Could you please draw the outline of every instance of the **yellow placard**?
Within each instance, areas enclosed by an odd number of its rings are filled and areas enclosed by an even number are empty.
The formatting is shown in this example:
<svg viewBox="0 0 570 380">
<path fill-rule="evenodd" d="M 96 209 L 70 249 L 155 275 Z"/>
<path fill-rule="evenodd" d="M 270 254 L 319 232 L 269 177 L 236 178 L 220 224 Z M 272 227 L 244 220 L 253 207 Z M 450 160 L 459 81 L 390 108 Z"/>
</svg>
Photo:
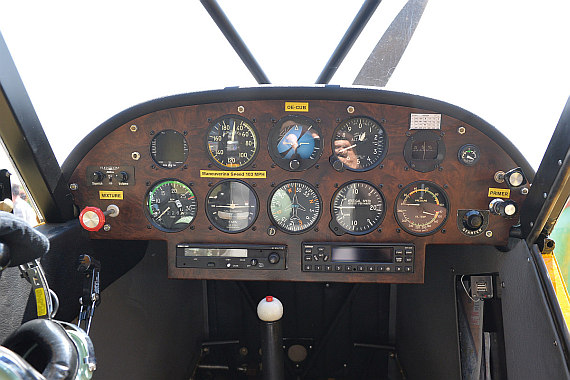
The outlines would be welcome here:
<svg viewBox="0 0 570 380">
<path fill-rule="evenodd" d="M 266 171 L 227 171 L 205 170 L 200 170 L 200 177 L 205 178 L 266 178 Z"/>
<path fill-rule="evenodd" d="M 307 102 L 285 102 L 285 111 L 288 112 L 308 112 L 309 110 L 309 103 Z"/>
<path fill-rule="evenodd" d="M 508 198 L 510 197 L 510 191 L 509 189 L 495 188 L 489 188 L 488 195 L 488 197 Z"/>
<path fill-rule="evenodd" d="M 123 191 L 99 191 L 99 195 L 101 200 L 123 200 Z"/>
<path fill-rule="evenodd" d="M 39 317 L 43 316 L 47 314 L 47 307 L 46 302 L 45 293 L 43 288 L 36 288 L 35 290 L 35 294 L 37 309 L 37 316 Z"/>
</svg>

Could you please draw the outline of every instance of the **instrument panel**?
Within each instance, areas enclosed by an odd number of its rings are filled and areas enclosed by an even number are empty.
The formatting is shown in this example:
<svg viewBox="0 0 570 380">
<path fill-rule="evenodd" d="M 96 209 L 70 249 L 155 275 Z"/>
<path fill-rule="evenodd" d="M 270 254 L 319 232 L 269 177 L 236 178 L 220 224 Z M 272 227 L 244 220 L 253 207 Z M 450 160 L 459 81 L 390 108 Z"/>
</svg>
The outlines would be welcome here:
<svg viewBox="0 0 570 380">
<path fill-rule="evenodd" d="M 63 166 L 79 210 L 92 205 L 104 211 L 112 204 L 120 208 L 118 215 L 107 216 L 101 230 L 89 232 L 92 239 L 166 240 L 170 277 L 258 280 L 422 283 L 424 278 L 425 248 L 427 244 L 467 244 L 506 245 L 511 227 L 518 222 L 518 205 L 524 200 L 526 184 L 516 187 L 504 181 L 504 174 L 513 168 L 532 170 L 502 135 L 480 119 L 456 107 L 421 97 L 375 90 L 332 88 L 274 88 L 232 89 L 167 98 L 143 104 L 119 114 L 82 141 Z M 515 212 L 503 212 L 512 203 Z"/>
</svg>

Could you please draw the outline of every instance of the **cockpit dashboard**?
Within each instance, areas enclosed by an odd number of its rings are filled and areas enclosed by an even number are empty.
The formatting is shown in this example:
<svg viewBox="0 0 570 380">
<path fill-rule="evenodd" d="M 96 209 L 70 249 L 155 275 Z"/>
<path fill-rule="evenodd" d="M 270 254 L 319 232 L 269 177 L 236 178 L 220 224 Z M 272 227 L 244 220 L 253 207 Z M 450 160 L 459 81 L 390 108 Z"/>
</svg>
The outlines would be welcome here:
<svg viewBox="0 0 570 380">
<path fill-rule="evenodd" d="M 434 244 L 506 246 L 511 229 L 516 223 L 534 171 L 506 138 L 484 120 L 456 106 L 418 96 L 370 89 L 326 87 L 281 87 L 235 88 L 158 99 L 125 110 L 96 129 L 77 146 L 62 168 L 91 239 L 144 240 L 167 241 L 168 277 L 182 279 L 208 279 L 406 283 L 424 282 L 426 245 Z"/>
</svg>

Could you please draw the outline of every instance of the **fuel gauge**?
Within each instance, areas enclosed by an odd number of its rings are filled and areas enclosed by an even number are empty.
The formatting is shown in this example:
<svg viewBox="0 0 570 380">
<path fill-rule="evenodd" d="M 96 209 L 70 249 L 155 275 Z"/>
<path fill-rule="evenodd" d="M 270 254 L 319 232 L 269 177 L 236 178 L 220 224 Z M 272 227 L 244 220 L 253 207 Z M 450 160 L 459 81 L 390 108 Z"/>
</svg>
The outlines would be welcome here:
<svg viewBox="0 0 570 380">
<path fill-rule="evenodd" d="M 476 164 L 480 158 L 480 151 L 479 147 L 473 144 L 466 144 L 461 147 L 458 152 L 458 159 L 463 165 L 468 166 L 472 166 Z"/>
</svg>

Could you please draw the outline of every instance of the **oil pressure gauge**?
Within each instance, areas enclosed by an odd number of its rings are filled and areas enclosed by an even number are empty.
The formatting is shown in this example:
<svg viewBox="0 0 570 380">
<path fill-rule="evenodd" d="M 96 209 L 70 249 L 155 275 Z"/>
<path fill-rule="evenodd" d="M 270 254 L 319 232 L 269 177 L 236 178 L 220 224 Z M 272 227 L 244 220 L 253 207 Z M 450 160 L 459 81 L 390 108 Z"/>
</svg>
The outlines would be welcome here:
<svg viewBox="0 0 570 380">
<path fill-rule="evenodd" d="M 468 166 L 473 166 L 479 161 L 480 157 L 480 151 L 479 147 L 473 144 L 466 144 L 461 147 L 458 152 L 458 159 L 463 165 Z"/>
</svg>

